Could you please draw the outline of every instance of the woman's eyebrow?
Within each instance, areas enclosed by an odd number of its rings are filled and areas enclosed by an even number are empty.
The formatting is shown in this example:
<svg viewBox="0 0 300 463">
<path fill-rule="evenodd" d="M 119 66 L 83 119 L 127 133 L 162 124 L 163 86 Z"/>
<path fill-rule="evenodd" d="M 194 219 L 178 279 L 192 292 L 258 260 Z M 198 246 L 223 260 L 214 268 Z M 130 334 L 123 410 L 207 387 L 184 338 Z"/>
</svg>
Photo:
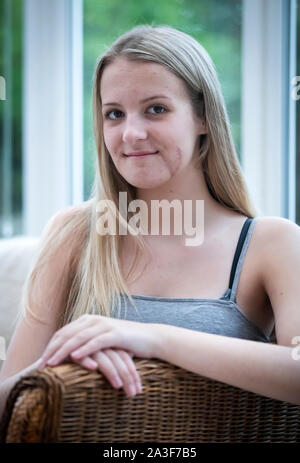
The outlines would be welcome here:
<svg viewBox="0 0 300 463">
<path fill-rule="evenodd" d="M 156 96 L 149 97 L 139 101 L 141 102 L 139 103 L 143 103 L 149 101 L 153 99 L 161 98 L 170 99 L 170 98 L 164 95 L 154 95 Z M 111 102 L 107 103 L 104 103 L 103 106 L 108 106 L 112 105 L 117 106 L 122 106 L 119 103 Z"/>
</svg>

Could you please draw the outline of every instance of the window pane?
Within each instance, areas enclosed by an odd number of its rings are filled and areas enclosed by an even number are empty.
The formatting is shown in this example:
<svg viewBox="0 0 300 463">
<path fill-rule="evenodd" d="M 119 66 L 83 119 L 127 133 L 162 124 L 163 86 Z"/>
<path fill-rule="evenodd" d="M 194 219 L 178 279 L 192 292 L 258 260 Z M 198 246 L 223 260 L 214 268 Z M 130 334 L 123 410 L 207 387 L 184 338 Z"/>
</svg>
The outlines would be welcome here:
<svg viewBox="0 0 300 463">
<path fill-rule="evenodd" d="M 1 87 L 0 108 L 0 237 L 8 237 L 22 233 L 22 18 L 23 0 L 0 0 L 0 7 L 0 82 Z"/>
<path fill-rule="evenodd" d="M 107 2 L 99 2 L 99 0 L 84 0 L 84 143 L 84 199 L 88 198 L 94 174 L 94 164 L 95 150 L 92 131 L 92 112 L 91 105 L 92 77 L 97 57 L 120 35 L 138 24 L 150 24 L 154 25 L 167 24 L 191 35 L 205 47 L 214 61 L 222 87 L 231 123 L 233 135 L 238 153 L 240 157 L 241 137 L 240 123 L 241 111 L 241 34 L 242 0 L 171 0 L 167 2 L 153 2 L 153 0 L 128 0 L 124 3 L 117 0 L 111 0 Z"/>
</svg>

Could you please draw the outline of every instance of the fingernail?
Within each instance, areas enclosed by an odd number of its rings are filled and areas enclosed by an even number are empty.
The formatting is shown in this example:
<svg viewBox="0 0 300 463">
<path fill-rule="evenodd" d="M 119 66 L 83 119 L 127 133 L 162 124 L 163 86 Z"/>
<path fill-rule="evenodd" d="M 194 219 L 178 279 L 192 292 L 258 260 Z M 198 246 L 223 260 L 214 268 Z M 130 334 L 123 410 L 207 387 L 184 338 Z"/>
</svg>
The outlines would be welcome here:
<svg viewBox="0 0 300 463">
<path fill-rule="evenodd" d="M 116 379 L 115 377 L 113 381 L 115 386 L 116 387 L 118 387 L 116 388 L 123 386 L 123 384 L 120 378 L 116 377 Z"/>
<path fill-rule="evenodd" d="M 94 361 L 89 359 L 87 362 L 90 367 L 95 368 L 98 366 L 96 362 Z"/>
<path fill-rule="evenodd" d="M 129 395 L 132 396 L 136 395 L 136 390 L 134 385 L 130 385 L 129 388 Z"/>
<path fill-rule="evenodd" d="M 50 358 L 47 362 L 47 364 L 52 365 L 53 365 L 57 362 L 56 361 L 55 357 Z"/>
</svg>

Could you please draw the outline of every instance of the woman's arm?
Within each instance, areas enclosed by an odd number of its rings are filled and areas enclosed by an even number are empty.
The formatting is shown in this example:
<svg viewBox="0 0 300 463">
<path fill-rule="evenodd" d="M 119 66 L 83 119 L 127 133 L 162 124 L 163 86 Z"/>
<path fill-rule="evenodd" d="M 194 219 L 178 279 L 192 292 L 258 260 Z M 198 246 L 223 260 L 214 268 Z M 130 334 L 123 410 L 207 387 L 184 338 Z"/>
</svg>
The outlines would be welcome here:
<svg viewBox="0 0 300 463">
<path fill-rule="evenodd" d="M 41 363 L 39 358 L 37 361 L 30 365 L 26 368 L 12 376 L 8 378 L 0 384 L 0 422 L 2 419 L 4 410 L 7 399 L 11 391 L 14 386 L 22 377 L 35 370 L 39 367 L 40 363 Z"/>
<path fill-rule="evenodd" d="M 38 322 L 29 314 L 25 317 L 21 308 L 17 323 L 6 354 L 6 358 L 0 370 L 0 411 L 2 416 L 6 400 L 12 387 L 23 375 L 37 368 L 37 362 L 49 340 L 55 331 L 57 315 L 63 308 L 65 300 L 66 289 L 68 274 L 71 250 L 65 245 L 61 245 L 48 260 L 46 265 L 41 269 L 39 269 L 39 277 L 30 288 L 30 307 L 36 316 L 45 321 L 42 323 Z M 75 209 L 67 208 L 52 216 L 45 228 L 39 244 L 41 250 L 49 242 L 49 238 L 63 227 L 70 215 Z"/>
<path fill-rule="evenodd" d="M 158 324 L 157 327 L 159 343 L 157 349 L 158 358 L 200 375 L 249 391 L 275 399 L 300 405 L 300 361 L 294 360 L 292 356 L 292 347 L 282 346 L 205 333 L 168 325 Z"/>
<path fill-rule="evenodd" d="M 259 342 L 203 333 L 167 325 L 157 325 L 161 336 L 158 349 L 159 358 L 196 373 L 252 392 L 276 399 L 293 403 L 300 405 L 300 361 L 298 353 L 292 356 L 293 351 L 298 348 L 293 344 L 293 339 L 300 335 L 300 227 L 289 220 L 276 217 L 263 217 L 260 221 L 257 237 L 258 254 L 261 260 L 259 266 L 262 271 L 263 284 L 270 300 L 274 314 L 277 341 L 278 345 L 267 344 Z"/>
</svg>

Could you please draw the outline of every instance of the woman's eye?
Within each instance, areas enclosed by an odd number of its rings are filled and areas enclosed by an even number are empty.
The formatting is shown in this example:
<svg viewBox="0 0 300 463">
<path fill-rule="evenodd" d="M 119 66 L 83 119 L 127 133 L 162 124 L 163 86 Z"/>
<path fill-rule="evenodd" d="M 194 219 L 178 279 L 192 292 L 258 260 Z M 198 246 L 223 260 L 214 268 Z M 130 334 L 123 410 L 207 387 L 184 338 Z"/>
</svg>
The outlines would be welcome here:
<svg viewBox="0 0 300 463">
<path fill-rule="evenodd" d="M 163 106 L 159 105 L 154 105 L 149 108 L 160 108 L 164 110 L 165 112 L 166 110 Z M 157 113 L 160 114 L 161 114 L 161 112 Z M 156 112 L 155 114 L 157 114 Z"/>
<path fill-rule="evenodd" d="M 118 110 L 110 110 L 112 111 L 108 111 L 105 115 L 106 120 L 107 119 L 114 120 L 118 119 L 118 117 L 115 117 L 111 118 L 110 115 L 114 113 L 122 113 L 122 111 Z M 165 113 L 167 109 L 160 105 L 151 105 L 149 109 L 153 108 L 157 108 L 162 109 Z M 161 111 L 157 112 L 155 110 L 155 112 L 151 114 L 162 114 L 162 112 Z"/>
<path fill-rule="evenodd" d="M 116 110 L 112 110 L 110 111 L 105 114 L 105 118 L 108 119 L 115 120 L 114 118 L 112 119 L 109 117 L 109 115 L 115 112 L 119 113 L 122 111 Z"/>
</svg>

